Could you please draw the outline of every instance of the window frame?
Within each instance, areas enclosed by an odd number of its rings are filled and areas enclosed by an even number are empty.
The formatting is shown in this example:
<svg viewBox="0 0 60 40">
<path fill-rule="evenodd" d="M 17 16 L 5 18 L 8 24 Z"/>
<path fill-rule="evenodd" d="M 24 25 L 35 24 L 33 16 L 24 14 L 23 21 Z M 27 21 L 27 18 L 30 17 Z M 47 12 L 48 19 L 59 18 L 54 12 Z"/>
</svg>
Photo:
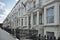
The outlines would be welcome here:
<svg viewBox="0 0 60 40">
<path fill-rule="evenodd" d="M 46 9 L 46 14 L 47 24 L 54 23 L 54 11 L 54 6 L 50 7 Z M 52 13 L 50 11 L 52 10 L 53 11 Z M 49 11 L 50 13 L 48 13 Z M 53 12 L 53 15 L 52 14 Z M 52 17 L 53 17 L 53 18 L 52 19 Z"/>
</svg>

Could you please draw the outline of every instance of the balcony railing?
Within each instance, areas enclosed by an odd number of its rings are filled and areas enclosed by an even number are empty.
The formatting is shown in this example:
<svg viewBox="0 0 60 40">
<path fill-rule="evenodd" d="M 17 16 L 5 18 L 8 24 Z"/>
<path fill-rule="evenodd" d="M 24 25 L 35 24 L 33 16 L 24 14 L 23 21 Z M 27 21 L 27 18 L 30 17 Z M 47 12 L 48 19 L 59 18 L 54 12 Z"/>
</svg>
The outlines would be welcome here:
<svg viewBox="0 0 60 40">
<path fill-rule="evenodd" d="M 41 8 L 41 5 L 40 4 L 36 4 L 35 7 L 32 7 L 27 10 L 27 12 L 31 12 L 31 11 Z"/>
<path fill-rule="evenodd" d="M 35 34 L 35 37 L 38 33 L 38 30 L 28 29 L 16 29 L 16 36 L 18 37 L 19 35 L 19 38 L 23 38 L 32 39 L 32 38 Z"/>
</svg>

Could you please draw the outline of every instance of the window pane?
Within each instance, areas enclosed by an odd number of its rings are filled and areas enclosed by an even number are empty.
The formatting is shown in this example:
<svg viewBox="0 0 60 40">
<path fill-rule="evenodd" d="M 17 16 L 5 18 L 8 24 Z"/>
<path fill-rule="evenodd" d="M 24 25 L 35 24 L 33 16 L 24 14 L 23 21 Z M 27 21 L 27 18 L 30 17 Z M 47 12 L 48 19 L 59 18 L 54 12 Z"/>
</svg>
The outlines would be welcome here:
<svg viewBox="0 0 60 40">
<path fill-rule="evenodd" d="M 23 26 L 23 18 L 21 21 L 21 25 Z"/>
<path fill-rule="evenodd" d="M 54 7 L 51 7 L 47 9 L 47 23 L 54 23 Z"/>
<path fill-rule="evenodd" d="M 31 16 L 29 16 L 29 28 L 31 28 Z"/>
<path fill-rule="evenodd" d="M 52 15 L 51 17 L 47 17 L 47 23 L 54 23 L 54 17 Z"/>
<path fill-rule="evenodd" d="M 25 25 L 27 25 L 27 17 L 25 17 Z"/>
<path fill-rule="evenodd" d="M 32 2 L 35 4 L 33 4 L 35 9 L 36 5 L 36 1 Z"/>
<path fill-rule="evenodd" d="M 39 17 L 39 24 L 42 24 L 42 14 L 40 14 Z"/>
<path fill-rule="evenodd" d="M 36 24 L 37 16 L 38 15 L 34 15 L 33 17 L 33 21 L 34 25 Z"/>
<path fill-rule="evenodd" d="M 39 0 L 40 5 L 42 6 L 43 0 Z"/>
<path fill-rule="evenodd" d="M 47 11 L 47 16 L 53 16 L 54 14 L 54 8 L 52 7 L 50 8 L 48 8 Z"/>
</svg>

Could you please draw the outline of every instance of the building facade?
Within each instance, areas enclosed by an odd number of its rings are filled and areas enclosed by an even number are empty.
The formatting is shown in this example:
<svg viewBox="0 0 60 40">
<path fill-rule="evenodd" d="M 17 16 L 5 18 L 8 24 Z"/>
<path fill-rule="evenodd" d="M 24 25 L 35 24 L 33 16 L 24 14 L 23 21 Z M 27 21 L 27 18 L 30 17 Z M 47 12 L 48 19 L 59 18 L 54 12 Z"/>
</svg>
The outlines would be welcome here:
<svg viewBox="0 0 60 40">
<path fill-rule="evenodd" d="M 18 28 L 21 29 L 34 29 L 38 30 L 38 36 L 40 33 L 41 36 L 45 35 L 52 36 L 56 36 L 56 38 L 60 37 L 60 0 L 19 0 L 11 11 L 7 17 L 4 22 L 3 27 L 8 27 L 9 25 L 9 28 L 14 29 Z"/>
</svg>

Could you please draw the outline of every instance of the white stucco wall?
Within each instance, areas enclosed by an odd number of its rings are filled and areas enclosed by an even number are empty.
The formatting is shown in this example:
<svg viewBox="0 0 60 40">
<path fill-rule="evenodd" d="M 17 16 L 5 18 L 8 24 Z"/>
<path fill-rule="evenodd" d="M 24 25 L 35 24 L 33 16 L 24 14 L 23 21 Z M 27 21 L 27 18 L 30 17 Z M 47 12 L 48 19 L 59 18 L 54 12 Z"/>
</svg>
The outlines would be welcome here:
<svg viewBox="0 0 60 40">
<path fill-rule="evenodd" d="M 55 0 L 43 0 L 43 4 L 42 5 L 44 6 L 54 1 Z"/>
<path fill-rule="evenodd" d="M 50 27 L 44 27 L 44 35 L 47 35 L 46 32 L 54 32 L 54 34 L 56 37 L 57 39 L 59 36 L 58 27 L 52 26 Z"/>
</svg>

